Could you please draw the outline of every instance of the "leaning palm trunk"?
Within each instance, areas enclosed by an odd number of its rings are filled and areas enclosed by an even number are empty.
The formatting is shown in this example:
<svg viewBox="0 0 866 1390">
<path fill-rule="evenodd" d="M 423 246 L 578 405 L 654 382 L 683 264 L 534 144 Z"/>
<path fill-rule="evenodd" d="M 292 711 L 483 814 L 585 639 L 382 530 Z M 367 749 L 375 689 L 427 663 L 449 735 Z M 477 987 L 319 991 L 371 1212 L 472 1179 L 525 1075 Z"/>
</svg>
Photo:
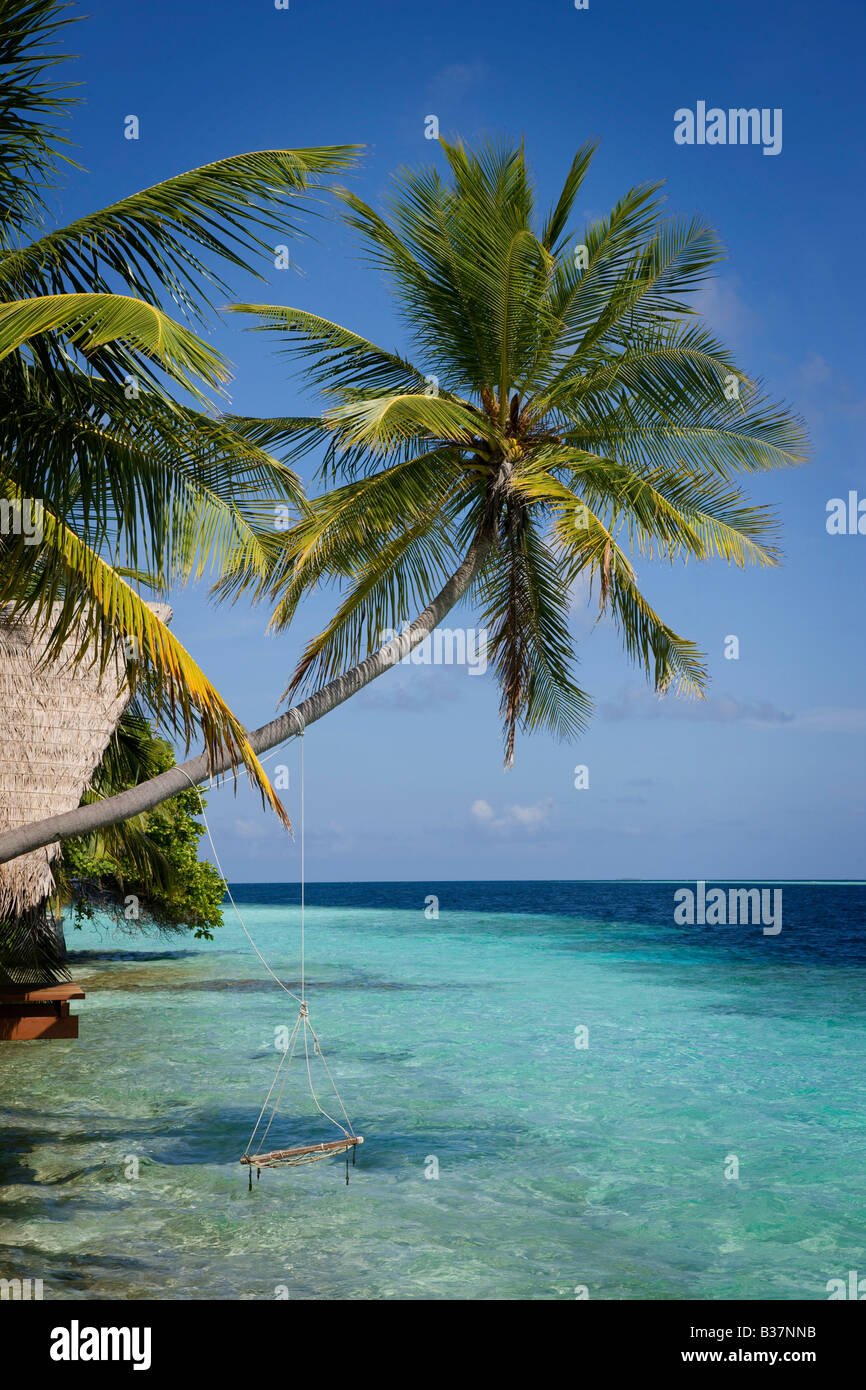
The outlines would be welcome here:
<svg viewBox="0 0 866 1390">
<path fill-rule="evenodd" d="M 99 662 L 75 662 L 84 634 L 74 631 L 57 656 L 46 660 L 47 627 L 4 616 L 0 618 L 0 721 L 5 735 L 0 769 L 0 829 L 9 832 L 45 815 L 56 816 L 77 807 L 114 732 L 130 696 L 123 657 L 119 647 L 103 670 Z M 50 908 L 55 889 L 53 867 L 61 850 L 58 837 L 50 836 L 0 871 L 0 983 L 34 984 L 62 976 L 63 933 Z M 166 622 L 171 610 L 161 604 L 159 615 Z"/>
<path fill-rule="evenodd" d="M 491 542 L 477 538 L 454 574 L 422 613 L 399 638 L 386 645 L 282 715 L 248 735 L 251 746 L 258 755 L 297 734 L 360 691 L 423 642 L 467 592 L 480 567 Z M 212 763 L 204 753 L 118 795 L 25 824 L 0 832 L 0 864 L 26 856 L 25 862 L 37 851 L 72 837 L 89 834 L 152 809 L 179 792 L 226 770 L 228 761 Z"/>
</svg>

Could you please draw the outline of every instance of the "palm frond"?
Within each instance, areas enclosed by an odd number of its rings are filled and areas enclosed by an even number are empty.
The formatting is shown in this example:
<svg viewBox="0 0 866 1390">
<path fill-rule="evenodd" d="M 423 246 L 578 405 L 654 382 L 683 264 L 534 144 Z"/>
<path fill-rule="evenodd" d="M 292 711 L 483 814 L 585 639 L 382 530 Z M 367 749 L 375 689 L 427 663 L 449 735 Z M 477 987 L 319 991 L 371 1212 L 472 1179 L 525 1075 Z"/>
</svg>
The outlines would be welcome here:
<svg viewBox="0 0 866 1390">
<path fill-rule="evenodd" d="M 275 624 L 290 622 L 304 593 L 323 583 L 336 583 L 340 597 L 332 620 L 308 643 L 290 688 L 319 687 L 368 653 L 382 627 L 395 627 L 411 602 L 428 603 L 449 550 L 461 555 L 482 536 L 485 556 L 473 590 L 491 630 L 508 760 L 518 732 L 544 727 L 571 738 L 583 727 L 590 703 L 572 675 L 574 644 L 568 614 L 571 586 L 588 579 L 620 632 L 627 655 L 644 669 L 655 688 L 701 695 L 708 676 L 699 648 L 664 622 L 638 588 L 634 558 L 772 565 L 780 560 L 776 520 L 769 508 L 752 505 L 735 482 L 736 474 L 797 463 L 807 450 L 803 423 L 769 399 L 722 343 L 695 318 L 692 296 L 724 254 L 717 235 L 702 218 L 668 218 L 657 183 L 635 186 L 603 217 L 577 233 L 568 225 L 595 146 L 578 150 L 558 198 L 538 230 L 533 186 L 523 147 L 492 140 L 476 149 L 441 140 L 447 174 L 433 167 L 399 171 L 382 214 L 344 190 L 345 220 L 361 236 L 364 254 L 389 280 L 410 347 L 388 352 L 353 331 L 298 310 L 255 308 L 262 328 L 275 328 L 313 387 L 331 396 L 323 414 L 268 427 L 296 457 L 324 448 L 323 480 L 331 485 L 271 553 L 270 584 L 239 578 L 235 593 L 248 587 L 276 602 Z M 421 391 L 421 375 L 440 384 L 439 394 Z M 435 482 L 425 474 L 434 459 L 442 472 Z"/>
<path fill-rule="evenodd" d="M 708 677 L 705 661 L 696 644 L 680 636 L 660 618 L 639 590 L 636 575 L 629 558 L 597 516 L 578 500 L 561 508 L 553 524 L 561 560 L 562 582 L 572 587 L 584 573 L 599 579 L 599 607 L 610 610 L 628 657 L 642 667 L 657 692 L 663 694 L 673 687 L 679 695 L 703 696 Z"/>
<path fill-rule="evenodd" d="M 15 548 L 7 545 L 5 558 L 14 560 L 0 572 L 0 603 L 7 603 L 12 618 L 27 612 L 46 631 L 45 660 L 56 659 L 71 630 L 82 633 L 74 661 L 100 664 L 104 679 L 125 683 L 133 693 L 142 690 L 160 718 L 164 717 L 184 733 L 188 745 L 195 729 L 199 728 L 210 760 L 215 764 L 224 758 L 234 769 L 242 761 L 262 798 L 288 827 L 288 817 L 250 745 L 245 730 L 197 664 L 154 611 L 118 572 L 45 508 L 40 566 L 34 568 L 29 589 L 25 593 L 16 573 Z M 17 546 L 19 556 L 25 545 Z"/>
<path fill-rule="evenodd" d="M 541 244 L 557 259 L 563 254 L 564 249 L 563 240 L 576 197 L 581 188 L 598 145 L 598 141 L 588 141 L 576 153 L 561 192 L 542 229 Z"/>
<path fill-rule="evenodd" d="M 322 176 L 346 170 L 358 156 L 359 147 L 337 146 L 328 148 L 266 150 L 230 156 L 173 177 L 51 231 L 31 243 L 10 248 L 0 259 L 0 287 L 15 296 L 112 290 L 116 276 L 137 296 L 159 306 L 167 295 L 193 317 L 213 308 L 211 293 L 231 294 L 230 286 L 214 268 L 215 261 L 264 279 L 260 269 L 263 257 L 273 260 L 274 247 L 259 233 L 279 231 L 282 239 L 298 233 L 290 211 Z"/>
<path fill-rule="evenodd" d="M 255 596 L 279 599 L 270 624 L 277 631 L 290 625 L 298 601 L 305 591 L 324 583 L 356 579 L 359 574 L 387 574 L 395 561 L 388 563 L 388 548 L 396 544 L 407 528 L 423 536 L 432 527 L 440 513 L 472 486 L 457 451 L 438 448 L 402 462 L 371 476 L 334 489 L 308 505 L 306 515 L 280 538 L 267 581 L 256 585 Z M 221 597 L 242 592 L 252 586 L 248 574 L 229 575 L 217 589 Z M 406 614 L 401 612 L 393 621 L 402 621 Z M 457 559 L 453 550 L 447 558 L 452 562 Z"/>
<path fill-rule="evenodd" d="M 387 457 L 397 448 L 427 442 L 443 442 L 482 448 L 485 441 L 495 439 L 495 432 L 481 413 L 455 400 L 418 394 L 401 393 L 349 401 L 327 411 L 322 418 L 343 447 L 363 447 L 367 452 Z"/>
<path fill-rule="evenodd" d="M 406 359 L 382 349 L 367 339 L 336 323 L 309 312 L 285 306 L 234 304 L 229 307 L 231 312 L 253 314 L 262 320 L 249 331 L 262 332 L 278 332 L 285 345 L 280 351 L 305 363 L 305 376 L 311 384 L 337 391 L 345 385 L 353 390 L 379 394 L 394 391 L 424 391 L 426 377 Z"/>
<path fill-rule="evenodd" d="M 54 45 L 57 37 L 73 19 L 70 5 L 57 4 L 57 0 L 5 0 L 0 9 L 0 180 L 0 246 L 7 249 L 24 231 L 37 223 L 47 210 L 46 194 L 56 187 L 63 164 L 73 166 L 67 154 L 69 142 L 61 128 L 75 102 L 70 85 L 58 81 L 53 74 L 64 56 Z"/>
<path fill-rule="evenodd" d="M 161 400 L 143 392 L 130 402 L 120 386 L 69 371 L 58 381 L 33 368 L 27 373 L 14 372 L 11 382 L 0 365 L 0 476 L 13 476 L 20 495 L 39 499 L 95 549 L 105 547 L 115 566 L 149 570 L 153 586 L 165 588 L 170 582 L 241 564 L 263 575 L 269 563 L 266 552 L 278 505 L 301 511 L 304 503 L 299 477 L 249 436 L 245 422 L 231 417 L 215 418 L 181 405 L 167 412 Z"/>
<path fill-rule="evenodd" d="M 134 351 L 126 356 L 126 363 L 133 371 L 136 365 L 135 354 L 139 353 L 159 364 L 177 382 L 201 400 L 206 400 L 198 382 L 219 388 L 230 376 L 227 362 L 216 350 L 209 347 L 196 335 L 151 304 L 124 295 L 101 293 L 47 295 L 28 299 L 0 302 L 0 361 L 37 336 L 50 332 L 58 332 L 72 345 L 87 353 L 110 343 L 127 345 Z"/>
<path fill-rule="evenodd" d="M 572 739 L 587 726 L 592 701 L 573 679 L 568 609 L 569 598 L 548 548 L 523 508 L 511 508 L 505 518 L 498 546 L 493 549 L 476 584 L 477 597 L 483 609 L 483 623 L 489 633 L 488 650 L 500 685 L 506 767 L 513 764 L 517 727 L 529 732 L 543 728 L 564 739 Z"/>
</svg>

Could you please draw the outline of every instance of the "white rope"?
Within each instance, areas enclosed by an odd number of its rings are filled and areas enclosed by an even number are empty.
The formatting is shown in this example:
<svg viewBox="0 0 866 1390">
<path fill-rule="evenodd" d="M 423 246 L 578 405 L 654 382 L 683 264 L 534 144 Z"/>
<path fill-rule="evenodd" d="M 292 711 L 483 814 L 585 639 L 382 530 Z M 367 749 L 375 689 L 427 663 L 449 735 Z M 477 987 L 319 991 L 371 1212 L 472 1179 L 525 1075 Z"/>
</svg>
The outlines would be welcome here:
<svg viewBox="0 0 866 1390">
<path fill-rule="evenodd" d="M 347 1137 L 355 1138 L 355 1132 L 311 1022 L 305 992 L 305 795 L 304 724 L 298 734 L 291 736 L 300 739 L 300 878 L 301 910 L 300 973 L 300 997 L 288 988 L 273 971 L 258 947 L 247 927 L 230 891 L 227 878 L 222 868 L 207 818 L 201 792 L 184 768 L 178 767 L 198 796 L 202 818 L 218 871 L 223 880 L 230 903 L 246 937 L 267 972 L 280 988 L 299 1004 L 299 1013 L 287 1047 L 284 1052 L 245 1150 L 248 1154 L 284 1065 L 286 1072 L 256 1153 L 260 1153 L 277 1112 L 293 1058 L 299 1029 L 303 1025 L 305 1060 L 309 1090 L 317 1110 Z M 307 1035 L 308 1029 L 346 1123 L 347 1128 L 325 1110 L 320 1103 L 312 1080 Z M 222 786 L 227 779 L 211 785 Z"/>
<path fill-rule="evenodd" d="M 305 747 L 304 734 L 305 730 L 303 724 L 300 731 L 300 767 L 301 771 L 300 802 L 301 835 L 300 846 L 300 882 L 301 904 L 301 940 L 300 944 L 301 960 L 301 1000 L 306 1003 L 305 988 L 305 774 L 304 753 Z"/>
<path fill-rule="evenodd" d="M 247 766 L 233 768 L 231 775 L 225 774 L 216 780 L 211 779 L 209 785 L 211 789 L 218 789 L 230 781 L 234 782 L 240 777 L 249 775 Z M 288 734 L 285 739 L 276 745 L 267 753 L 258 758 L 260 764 L 267 762 L 281 752 L 285 744 L 298 737 L 298 734 Z M 178 770 L 185 770 L 178 765 Z"/>
<path fill-rule="evenodd" d="M 186 777 L 199 799 L 202 817 L 219 874 L 225 884 L 225 890 L 234 911 L 242 928 L 254 951 L 269 974 L 280 987 L 299 1004 L 303 1001 L 279 979 L 267 962 L 254 941 L 232 896 L 225 873 L 222 868 L 206 815 L 202 796 L 198 788 L 183 768 L 179 766 L 178 770 Z"/>
<path fill-rule="evenodd" d="M 300 1013 L 286 1050 L 283 1060 L 288 1059 L 284 1078 L 271 1112 L 270 1118 L 258 1146 L 257 1153 L 261 1153 L 268 1134 L 279 1107 L 293 1058 L 301 1017 Z M 261 1114 L 250 1140 L 250 1145 L 261 1119 Z M 276 1076 L 265 1103 L 266 1106 L 276 1080 Z M 277 1077 L 282 1067 L 282 1060 L 277 1071 Z"/>
<path fill-rule="evenodd" d="M 354 1136 L 354 1130 L 325 1058 L 318 1037 L 307 1017 L 306 1023 L 313 1038 L 317 1051 L 346 1121 L 348 1131 L 336 1120 L 326 1112 L 320 1106 L 309 1075 L 309 1058 L 307 1053 L 307 1064 L 308 1076 L 311 1092 L 318 1109 L 337 1127 L 343 1130 L 344 1134 Z"/>
<path fill-rule="evenodd" d="M 248 1153 L 269 1102 L 283 1066 L 286 1065 L 287 1059 L 290 1067 L 300 1020 L 300 1014 L 288 1044 L 284 1051 L 273 1080 L 244 1152 Z M 275 1110 L 282 1092 L 282 1086 L 274 1109 Z M 258 1153 L 263 1145 L 260 1143 Z M 268 1129 L 271 1123 L 269 1120 Z M 283 1084 L 285 1086 L 285 1077 Z"/>
</svg>

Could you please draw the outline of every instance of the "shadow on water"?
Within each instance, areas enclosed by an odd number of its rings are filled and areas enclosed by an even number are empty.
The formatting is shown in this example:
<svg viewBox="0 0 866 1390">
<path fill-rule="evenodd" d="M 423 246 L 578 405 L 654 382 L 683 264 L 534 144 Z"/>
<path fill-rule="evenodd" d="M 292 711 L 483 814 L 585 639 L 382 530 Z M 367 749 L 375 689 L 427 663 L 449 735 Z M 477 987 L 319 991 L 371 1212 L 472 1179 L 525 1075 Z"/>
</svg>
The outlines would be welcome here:
<svg viewBox="0 0 866 1390">
<path fill-rule="evenodd" d="M 27 1122 L 29 1116 L 17 1113 L 18 1124 L 4 1127 L 0 1147 L 0 1185 L 6 1187 L 68 1188 L 79 1204 L 88 1187 L 96 1194 L 107 1185 L 126 1180 L 124 1170 L 131 1157 L 137 1157 L 143 1170 L 225 1166 L 232 1172 L 246 1150 L 255 1116 L 249 1107 L 229 1106 L 217 1110 L 192 1107 L 168 1111 L 157 1129 L 153 1119 L 104 1121 L 88 1126 L 86 1117 L 79 1117 L 75 1130 L 62 1131 L 67 1115 L 34 1115 L 32 1128 Z M 377 1132 L 375 1117 L 356 1121 L 356 1131 L 365 1135 L 364 1166 L 391 1171 L 422 1163 L 429 1154 L 460 1155 L 462 1159 L 502 1153 L 502 1136 L 496 1126 L 480 1124 L 470 1129 L 427 1125 L 417 1131 L 383 1129 Z M 264 1151 L 304 1143 L 319 1143 L 333 1138 L 334 1127 L 320 1117 L 286 1111 L 277 1115 Z M 99 1145 L 115 1150 L 116 1156 L 85 1164 L 64 1162 L 63 1149 Z M 17 1199 L 8 1205 L 21 1219 L 21 1202 Z M 37 1135 L 50 1135 L 43 1141 Z"/>
<path fill-rule="evenodd" d="M 17 1197 L 7 1204 L 22 1238 L 1 1248 L 0 1269 L 4 1278 L 29 1278 L 38 1270 L 46 1299 L 127 1298 L 138 1284 L 153 1298 L 171 1263 L 171 1251 L 161 1244 L 145 1244 L 142 1256 L 112 1253 L 115 1241 L 93 1253 L 62 1252 L 39 1245 L 25 1229 L 27 1224 L 50 1220 L 55 1242 L 58 1223 L 78 1223 L 90 1213 L 102 1216 L 110 1209 L 110 1183 L 122 1181 L 123 1156 L 136 1149 L 136 1135 L 146 1143 L 148 1157 L 141 1156 L 141 1178 L 161 1204 L 189 1204 L 193 1187 L 200 1185 L 203 1200 L 214 1187 L 214 1172 L 195 1174 L 207 1164 L 219 1166 L 219 1190 L 242 1201 L 239 1213 L 255 1210 L 256 1195 L 292 1196 L 310 1187 L 307 1168 L 265 1170 L 248 1198 L 254 1207 L 247 1208 L 248 1172 L 238 1163 L 248 1137 L 250 1118 L 246 1111 L 189 1110 L 171 1117 L 178 1130 L 155 1145 L 153 1134 L 133 1125 L 102 1126 L 51 1139 L 55 1165 L 57 1143 L 117 1143 L 117 1162 L 71 1168 L 63 1175 L 39 1176 L 7 1152 L 0 1153 L 0 1180 L 30 1184 L 33 1199 Z M 479 1125 L 466 1128 L 438 1125 L 417 1132 L 392 1129 L 378 1133 L 374 1123 L 358 1127 L 366 1139 L 349 1177 L 355 1182 L 369 1174 L 416 1181 L 432 1157 L 464 1166 L 505 1157 L 499 1127 Z M 284 1116 L 279 1140 L 315 1142 L 332 1136 L 307 1116 Z M 342 1188 L 343 1156 L 315 1165 Z M 33 1146 L 32 1130 L 7 1130 L 8 1148 L 19 1140 L 23 1147 Z M 66 1117 L 54 1115 L 48 1123 L 61 1125 Z"/>
<path fill-rule="evenodd" d="M 170 983 L 135 983 L 135 992 L 207 992 L 274 993 L 274 983 L 268 979 L 235 979 L 215 978 L 203 980 L 177 981 Z M 321 990 L 350 990 L 410 992 L 429 991 L 440 992 L 446 987 L 437 982 L 411 982 L 365 979 L 332 979 L 319 981 L 306 981 L 306 989 L 308 994 Z M 119 978 L 116 983 L 100 980 L 100 988 L 131 988 L 128 979 Z M 447 984 L 448 991 L 475 989 L 471 983 L 463 982 L 459 984 Z"/>
<path fill-rule="evenodd" d="M 616 969 L 621 975 L 661 985 L 693 996 L 703 992 L 716 997 L 723 988 L 728 997 L 723 1003 L 714 998 L 701 1004 L 705 1012 L 756 1017 L 802 1018 L 808 1022 L 824 1017 L 836 1024 L 861 1018 L 866 1010 L 866 999 L 862 988 L 863 970 L 844 961 L 814 961 L 806 971 L 801 962 L 789 958 L 771 959 L 771 945 L 759 961 L 751 953 L 730 951 L 726 959 L 724 978 L 720 977 L 717 958 L 704 959 L 694 947 L 689 959 L 671 959 L 668 955 L 657 959 L 616 959 Z"/>
<path fill-rule="evenodd" d="M 149 951 L 110 949 L 108 950 L 71 950 L 67 952 L 67 962 L 71 965 L 109 963 L 127 961 L 137 963 L 161 961 L 171 961 L 188 958 L 201 958 L 203 953 L 195 950 Z"/>
<path fill-rule="evenodd" d="M 74 1128 L 63 1128 L 69 1124 L 69 1114 L 32 1114 L 32 1124 L 28 1124 L 29 1113 L 15 1110 L 16 1124 L 5 1125 L 0 1133 L 0 1183 L 45 1181 L 36 1174 L 37 1165 L 51 1166 L 65 1147 L 79 1149 L 90 1145 L 117 1146 L 118 1167 L 125 1156 L 137 1153 L 142 1158 L 163 1166 L 224 1163 L 242 1154 L 255 1115 L 251 1107 L 221 1106 L 218 1110 L 189 1107 L 168 1108 L 161 1117 L 123 1118 L 116 1120 L 77 1114 Z M 49 1186 L 74 1181 L 77 1171 L 89 1174 L 111 1168 L 112 1162 L 91 1164 L 80 1170 L 77 1166 L 48 1180 Z"/>
<path fill-rule="evenodd" d="M 108 1255 L 70 1254 L 60 1255 L 33 1244 L 20 1244 L 3 1250 L 2 1260 L 3 1278 L 33 1278 L 33 1270 L 38 1270 L 44 1286 L 42 1297 L 47 1301 L 85 1298 L 123 1299 L 127 1297 L 130 1284 L 137 1276 L 142 1280 L 153 1271 L 147 1262 L 134 1258 Z"/>
</svg>

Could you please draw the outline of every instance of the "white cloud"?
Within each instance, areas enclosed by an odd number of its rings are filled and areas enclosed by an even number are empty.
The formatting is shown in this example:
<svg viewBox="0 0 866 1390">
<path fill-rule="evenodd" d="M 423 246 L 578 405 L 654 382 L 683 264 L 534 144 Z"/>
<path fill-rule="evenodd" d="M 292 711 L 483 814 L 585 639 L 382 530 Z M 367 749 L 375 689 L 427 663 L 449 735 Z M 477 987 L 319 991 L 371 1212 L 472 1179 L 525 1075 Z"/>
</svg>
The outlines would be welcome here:
<svg viewBox="0 0 866 1390">
<path fill-rule="evenodd" d="M 710 696 L 704 699 L 675 696 L 673 692 L 661 698 L 646 687 L 625 688 L 615 701 L 608 701 L 601 706 L 601 716 L 608 721 L 619 721 L 635 718 L 678 718 L 697 722 L 720 723 L 741 723 L 769 725 L 793 725 L 796 716 L 766 700 L 756 699 L 739 700 L 727 695 Z"/>
<path fill-rule="evenodd" d="M 736 276 L 711 279 L 692 296 L 691 305 L 703 317 L 707 328 L 729 346 L 736 348 L 744 344 L 757 331 L 757 321 L 755 313 L 739 292 L 740 283 Z"/>
<path fill-rule="evenodd" d="M 633 719 L 675 718 L 704 723 L 767 725 L 782 728 L 808 730 L 825 733 L 866 731 L 866 707 L 827 706 L 797 711 L 785 710 L 767 700 L 755 698 L 737 699 L 729 695 L 712 695 L 703 700 L 682 698 L 671 695 L 660 698 L 645 687 L 624 688 L 617 698 L 601 705 L 601 718 L 616 722 Z"/>
<path fill-rule="evenodd" d="M 532 831 L 546 823 L 552 803 L 552 798 L 527 805 L 511 804 L 499 816 L 487 801 L 481 799 L 475 800 L 470 809 L 471 815 L 478 823 L 497 831 L 520 828 Z"/>
<path fill-rule="evenodd" d="M 533 827 L 546 821 L 550 800 L 527 806 L 512 805 L 509 813 L 517 822 L 524 826 Z"/>
<path fill-rule="evenodd" d="M 832 374 L 830 366 L 820 354 L 814 352 L 799 369 L 800 378 L 803 385 L 809 387 L 825 383 L 829 380 Z"/>
<path fill-rule="evenodd" d="M 233 832 L 236 837 L 243 840 L 258 840 L 263 838 L 267 835 L 269 828 L 267 822 L 256 821 L 249 818 L 236 818 L 233 822 Z"/>
<path fill-rule="evenodd" d="M 428 89 L 433 100 L 450 103 L 457 103 L 467 94 L 478 88 L 487 76 L 487 64 L 480 59 L 470 63 L 450 65 L 440 70 L 431 77 Z"/>
</svg>

